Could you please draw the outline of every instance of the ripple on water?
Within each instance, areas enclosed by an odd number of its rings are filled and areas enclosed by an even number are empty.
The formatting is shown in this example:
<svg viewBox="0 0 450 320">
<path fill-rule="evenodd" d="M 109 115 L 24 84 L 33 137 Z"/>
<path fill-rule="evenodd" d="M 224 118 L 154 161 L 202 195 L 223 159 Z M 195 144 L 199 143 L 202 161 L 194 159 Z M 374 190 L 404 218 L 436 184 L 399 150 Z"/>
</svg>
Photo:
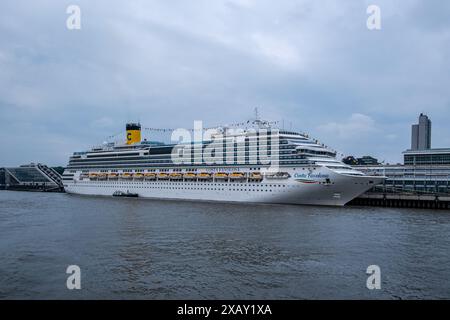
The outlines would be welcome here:
<svg viewBox="0 0 450 320">
<path fill-rule="evenodd" d="M 82 197 L 58 194 L 23 193 L 1 191 L 0 196 L 0 283 L 0 298 L 88 298 L 115 299 L 182 298 L 255 299 L 342 298 L 397 299 L 450 298 L 450 216 L 449 212 L 384 208 L 343 208 L 211 203 Z M 74 292 L 65 289 L 66 269 L 69 264 L 78 264 L 82 270 L 82 291 Z M 382 291 L 370 291 L 366 289 L 366 267 L 371 264 L 379 264 L 382 270 Z"/>
</svg>

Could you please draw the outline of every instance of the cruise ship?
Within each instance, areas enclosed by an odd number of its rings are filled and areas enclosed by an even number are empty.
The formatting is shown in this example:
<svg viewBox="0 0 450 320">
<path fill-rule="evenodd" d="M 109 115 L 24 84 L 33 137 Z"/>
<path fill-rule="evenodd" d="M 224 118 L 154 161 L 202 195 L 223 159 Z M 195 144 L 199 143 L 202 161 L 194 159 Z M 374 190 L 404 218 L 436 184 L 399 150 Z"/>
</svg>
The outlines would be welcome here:
<svg viewBox="0 0 450 320">
<path fill-rule="evenodd" d="M 341 206 L 385 180 L 384 176 L 371 176 L 358 171 L 336 159 L 336 152 L 311 138 L 307 134 L 274 128 L 271 123 L 257 119 L 248 122 L 244 128 L 234 129 L 219 127 L 212 130 L 209 135 L 201 133 L 202 139 L 185 139 L 173 144 L 142 140 L 141 135 L 141 125 L 137 123 L 126 123 L 126 139 L 121 143 L 107 143 L 84 152 L 76 152 L 70 157 L 68 165 L 63 174 L 63 183 L 66 192 L 72 194 L 105 196 L 130 195 L 145 198 L 202 201 L 241 202 Z M 193 131 L 181 130 L 184 135 Z"/>
</svg>

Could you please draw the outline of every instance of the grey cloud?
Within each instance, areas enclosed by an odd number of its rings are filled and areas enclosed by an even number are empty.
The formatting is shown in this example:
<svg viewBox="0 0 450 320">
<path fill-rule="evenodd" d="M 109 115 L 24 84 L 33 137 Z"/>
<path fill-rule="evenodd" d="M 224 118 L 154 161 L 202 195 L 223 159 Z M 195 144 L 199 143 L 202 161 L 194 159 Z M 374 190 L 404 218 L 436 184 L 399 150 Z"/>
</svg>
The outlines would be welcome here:
<svg viewBox="0 0 450 320">
<path fill-rule="evenodd" d="M 439 1 L 406 0 L 401 2 L 377 1 L 382 10 L 382 31 L 370 32 L 365 28 L 367 1 L 278 1 L 229 0 L 225 1 L 49 1 L 7 1 L 2 2 L 0 21 L 0 112 L 3 123 L 0 129 L 0 138 L 6 142 L 0 164 L 19 164 L 33 160 L 63 165 L 72 151 L 86 148 L 123 129 L 124 123 L 129 120 L 140 120 L 145 126 L 154 127 L 192 126 L 192 120 L 201 119 L 208 125 L 240 121 L 252 116 L 253 108 L 258 105 L 263 116 L 292 123 L 299 130 L 309 132 L 327 144 L 347 154 L 371 154 L 392 162 L 400 161 L 401 153 L 409 144 L 409 125 L 415 121 L 419 112 L 428 112 L 434 122 L 434 146 L 444 146 L 450 144 L 448 127 L 450 100 L 448 92 L 450 59 L 448 5 Z M 364 139 L 349 139 L 353 132 L 345 126 L 354 114 L 360 114 L 372 120 L 373 131 L 365 134 Z M 71 3 L 79 4 L 82 11 L 82 31 L 68 31 L 65 27 L 66 7 Z M 323 129 L 330 124 L 341 134 Z"/>
</svg>

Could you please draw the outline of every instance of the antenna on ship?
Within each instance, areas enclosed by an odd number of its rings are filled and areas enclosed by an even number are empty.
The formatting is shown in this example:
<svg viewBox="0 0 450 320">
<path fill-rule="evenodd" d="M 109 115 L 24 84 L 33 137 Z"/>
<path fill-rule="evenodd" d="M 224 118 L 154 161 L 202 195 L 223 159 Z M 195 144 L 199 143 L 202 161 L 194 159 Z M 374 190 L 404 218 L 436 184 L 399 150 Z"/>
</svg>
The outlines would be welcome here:
<svg viewBox="0 0 450 320">
<path fill-rule="evenodd" d="M 261 126 L 263 123 L 264 122 L 260 120 L 260 117 L 258 107 L 256 107 L 254 108 L 255 120 L 254 119 L 253 124 L 257 126 L 257 127 L 261 127 Z"/>
<path fill-rule="evenodd" d="M 259 112 L 258 107 L 255 107 L 254 111 L 255 113 L 255 120 L 257 121 L 261 120 L 259 118 Z"/>
</svg>

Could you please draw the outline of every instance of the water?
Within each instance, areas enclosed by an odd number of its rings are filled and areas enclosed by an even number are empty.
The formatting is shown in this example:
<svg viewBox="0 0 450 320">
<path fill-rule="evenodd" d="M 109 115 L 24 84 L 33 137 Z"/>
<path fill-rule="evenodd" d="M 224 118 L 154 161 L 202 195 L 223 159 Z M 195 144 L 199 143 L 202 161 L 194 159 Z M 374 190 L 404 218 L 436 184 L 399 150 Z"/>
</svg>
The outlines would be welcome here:
<svg viewBox="0 0 450 320">
<path fill-rule="evenodd" d="M 337 298 L 392 299 L 450 298 L 450 212 L 406 209 L 345 207 L 341 208 L 270 205 L 206 203 L 89 197 L 58 194 L 0 191 L 0 299 L 176 299 L 333 299 Z M 380 265 L 382 284 L 381 290 L 367 290 L 366 285 L 366 267 L 373 264 Z M 67 290 L 65 270 L 69 264 L 81 267 L 81 290 Z"/>
</svg>

